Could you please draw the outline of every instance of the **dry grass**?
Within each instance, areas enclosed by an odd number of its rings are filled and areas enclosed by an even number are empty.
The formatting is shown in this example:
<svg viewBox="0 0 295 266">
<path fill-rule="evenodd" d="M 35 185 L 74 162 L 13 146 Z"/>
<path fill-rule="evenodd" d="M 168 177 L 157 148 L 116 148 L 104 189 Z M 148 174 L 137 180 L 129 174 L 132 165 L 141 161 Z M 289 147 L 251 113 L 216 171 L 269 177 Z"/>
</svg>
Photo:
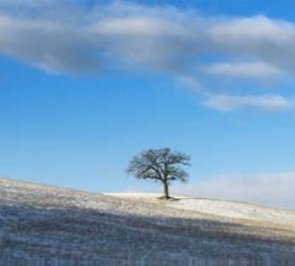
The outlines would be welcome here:
<svg viewBox="0 0 295 266">
<path fill-rule="evenodd" d="M 222 215 L 216 215 L 215 211 L 207 212 L 182 207 L 182 199 L 165 201 L 152 197 L 147 198 L 107 195 L 83 192 L 50 186 L 46 186 L 20 182 L 0 178 L 0 244 L 1 248 L 0 257 L 0 265 L 5 265 L 9 259 L 12 265 L 63 265 L 204 265 L 295 265 L 295 232 L 293 224 L 289 224 L 260 219 L 247 219 Z M 20 264 L 22 258 L 24 264 Z"/>
</svg>

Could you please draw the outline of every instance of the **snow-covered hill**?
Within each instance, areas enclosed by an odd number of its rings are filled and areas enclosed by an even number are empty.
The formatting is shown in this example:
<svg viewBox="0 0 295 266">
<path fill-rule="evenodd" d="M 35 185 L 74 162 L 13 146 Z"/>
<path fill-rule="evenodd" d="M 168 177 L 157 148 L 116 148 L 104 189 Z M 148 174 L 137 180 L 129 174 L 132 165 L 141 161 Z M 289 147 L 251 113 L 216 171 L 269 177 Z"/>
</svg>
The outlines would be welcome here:
<svg viewBox="0 0 295 266">
<path fill-rule="evenodd" d="M 218 200 L 207 199 L 199 198 L 195 198 L 179 195 L 172 195 L 177 200 L 172 200 L 168 201 L 165 205 L 167 206 L 181 209 L 194 211 L 206 214 L 231 218 L 244 219 L 284 225 L 286 226 L 295 227 L 295 211 L 278 209 L 279 208 L 272 208 L 256 205 L 238 202 L 233 202 Z M 104 193 L 107 195 L 128 199 L 151 201 L 159 201 L 158 198 L 162 195 L 153 193 Z"/>
<path fill-rule="evenodd" d="M 108 266 L 117 265 L 185 265 L 235 265 L 239 266 L 248 265 L 295 265 L 295 212 L 239 203 L 182 197 L 169 201 L 163 201 L 153 194 L 98 194 L 21 182 L 0 178 L 0 265 L 39 265 L 104 265 Z"/>
</svg>

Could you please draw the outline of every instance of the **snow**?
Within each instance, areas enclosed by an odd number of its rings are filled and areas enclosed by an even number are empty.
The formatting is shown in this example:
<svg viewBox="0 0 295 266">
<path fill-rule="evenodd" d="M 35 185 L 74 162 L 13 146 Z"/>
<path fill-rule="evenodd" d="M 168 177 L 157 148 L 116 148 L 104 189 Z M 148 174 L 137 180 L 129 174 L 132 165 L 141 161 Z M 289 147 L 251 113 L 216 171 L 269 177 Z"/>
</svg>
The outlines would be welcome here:
<svg viewBox="0 0 295 266">
<path fill-rule="evenodd" d="M 211 215 L 228 217 L 230 218 L 245 219 L 259 221 L 265 221 L 265 222 L 282 224 L 295 227 L 295 211 L 279 209 L 256 205 L 246 203 L 225 201 L 219 200 L 198 198 L 194 198 L 186 196 L 178 195 L 172 195 L 177 200 L 171 200 L 166 203 L 168 206 L 184 210 L 189 210 Z M 155 193 L 104 193 L 107 195 L 111 196 L 137 200 L 150 201 L 152 200 L 153 202 L 157 201 L 161 194 Z"/>
<path fill-rule="evenodd" d="M 176 199 L 166 201 L 161 199 L 162 194 L 144 193 L 112 193 L 100 194 L 43 185 L 33 184 L 0 178 L 0 265 L 9 265 L 13 266 L 24 265 L 36 266 L 43 265 L 55 266 L 64 265 L 121 265 L 130 266 L 169 265 L 174 266 L 185 265 L 267 265 L 271 266 L 284 265 L 295 266 L 295 241 L 294 212 L 246 204 L 205 199 L 196 199 L 183 196 L 173 195 Z"/>
<path fill-rule="evenodd" d="M 295 225 L 295 212 L 259 206 L 236 202 L 229 202 L 216 200 L 206 199 L 180 199 L 180 200 L 171 204 L 173 207 L 178 208 L 189 210 L 197 211 L 214 215 L 224 216 L 233 218 L 237 218 L 255 220 L 266 221 L 275 223 L 279 223 L 288 225 L 293 226 Z"/>
</svg>

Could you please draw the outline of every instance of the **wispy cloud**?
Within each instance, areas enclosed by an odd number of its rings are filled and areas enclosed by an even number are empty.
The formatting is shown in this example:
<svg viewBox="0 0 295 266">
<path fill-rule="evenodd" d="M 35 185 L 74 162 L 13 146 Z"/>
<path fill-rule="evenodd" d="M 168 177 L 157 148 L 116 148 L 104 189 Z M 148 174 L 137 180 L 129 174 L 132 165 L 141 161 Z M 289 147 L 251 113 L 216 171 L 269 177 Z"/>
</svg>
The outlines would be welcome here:
<svg viewBox="0 0 295 266">
<path fill-rule="evenodd" d="M 22 9 L 15 9 L 16 5 L 20 5 L 23 1 L 0 1 L 0 52 L 34 66 L 50 72 L 69 74 L 94 74 L 115 69 L 132 69 L 155 72 L 168 76 L 177 81 L 187 80 L 186 85 L 198 84 L 198 90 L 206 95 L 211 88 L 210 78 L 225 77 L 230 80 L 241 79 L 251 79 L 255 82 L 267 79 L 280 78 L 287 73 L 292 78 L 295 73 L 295 25 L 289 21 L 271 19 L 264 16 L 256 16 L 244 18 L 216 17 L 206 17 L 193 10 L 183 10 L 169 6 L 152 6 L 126 3 L 121 1 L 115 1 L 108 4 L 98 4 L 91 8 L 75 9 L 74 5 L 62 5 L 63 1 L 45 0 L 41 6 L 38 1 L 26 0 L 26 5 L 22 4 Z M 281 111 L 293 107 L 289 100 L 280 95 L 274 96 L 251 96 L 251 88 L 246 92 L 236 96 L 226 96 L 228 91 L 221 81 L 213 86 L 220 86 L 219 92 L 225 96 L 214 95 L 208 99 L 205 105 L 220 110 L 232 110 L 246 106 L 260 109 Z M 70 3 L 76 3 L 81 2 L 74 0 Z M 208 76 L 204 77 L 204 70 Z M 55 8 L 58 4 L 61 8 Z"/>
<path fill-rule="evenodd" d="M 287 73 L 281 69 L 270 64 L 265 62 L 224 62 L 220 63 L 213 63 L 206 66 L 204 70 L 210 74 L 221 76 L 228 78 L 251 79 L 271 79 L 274 77 L 280 77 L 286 75 Z"/>
<path fill-rule="evenodd" d="M 283 172 L 281 173 L 264 173 L 249 175 L 225 175 L 203 181 L 198 184 L 181 184 L 177 185 L 173 188 L 174 192 L 198 197 L 213 198 L 227 200 L 232 200 L 241 201 L 277 207 L 289 208 L 294 209 L 295 196 L 294 192 L 295 184 L 295 172 Z"/>
<path fill-rule="evenodd" d="M 211 95 L 203 104 L 214 109 L 225 112 L 235 110 L 239 110 L 247 108 L 253 109 L 259 109 L 269 111 L 284 111 L 292 109 L 295 107 L 295 100 L 289 99 L 279 95 L 273 95 L 251 96 L 242 96 L 220 95 Z"/>
</svg>

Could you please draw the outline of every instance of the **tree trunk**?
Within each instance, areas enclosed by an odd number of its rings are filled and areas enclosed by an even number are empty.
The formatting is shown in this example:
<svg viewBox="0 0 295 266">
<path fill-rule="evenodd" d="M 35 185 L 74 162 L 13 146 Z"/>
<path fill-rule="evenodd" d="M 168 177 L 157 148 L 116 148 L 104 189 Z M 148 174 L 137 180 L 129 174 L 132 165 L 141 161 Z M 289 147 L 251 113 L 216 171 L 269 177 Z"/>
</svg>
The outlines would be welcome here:
<svg viewBox="0 0 295 266">
<path fill-rule="evenodd" d="M 170 198 L 169 193 L 169 191 L 168 182 L 166 181 L 163 182 L 164 188 L 164 197 L 165 199 L 169 199 Z"/>
</svg>

